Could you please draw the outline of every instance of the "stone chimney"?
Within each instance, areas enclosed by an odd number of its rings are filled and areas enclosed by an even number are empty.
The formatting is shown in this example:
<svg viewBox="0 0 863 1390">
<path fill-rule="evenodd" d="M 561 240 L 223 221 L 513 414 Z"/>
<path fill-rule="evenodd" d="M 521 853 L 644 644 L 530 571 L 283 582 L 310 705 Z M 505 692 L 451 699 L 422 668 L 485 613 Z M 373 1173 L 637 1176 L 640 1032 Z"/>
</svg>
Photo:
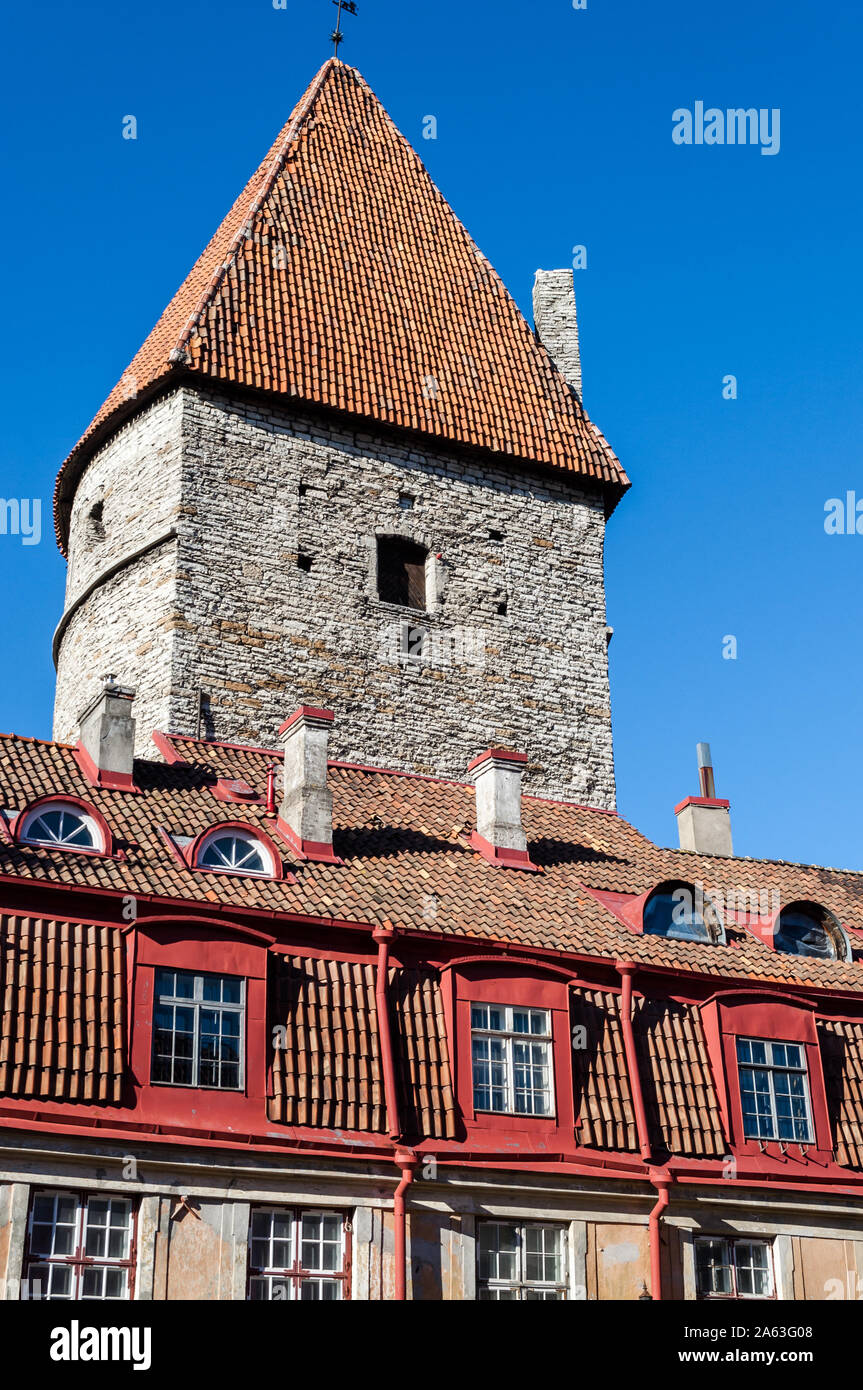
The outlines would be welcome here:
<svg viewBox="0 0 863 1390">
<path fill-rule="evenodd" d="M 529 858 L 526 836 L 522 824 L 521 789 L 522 775 L 528 758 L 524 753 L 491 748 L 473 760 L 468 767 L 476 786 L 476 806 L 477 828 L 471 835 L 471 844 L 491 862 L 502 867 L 536 870 Z"/>
<path fill-rule="evenodd" d="M 92 785 L 117 790 L 135 790 L 133 783 L 133 757 L 135 737 L 135 721 L 132 717 L 132 706 L 136 690 L 120 686 L 112 673 L 103 678 L 103 688 L 79 717 L 79 739 L 76 750 L 76 758 L 81 770 Z"/>
<path fill-rule="evenodd" d="M 314 707 L 300 706 L 278 730 L 284 749 L 283 790 L 277 821 L 278 829 L 301 858 L 317 861 L 340 863 L 332 848 L 332 798 L 327 779 L 329 733 L 334 717 L 331 711 Z"/>
<path fill-rule="evenodd" d="M 533 293 L 534 324 L 537 335 L 561 373 L 575 391 L 580 402 L 582 398 L 582 380 L 573 273 L 571 269 L 536 271 Z"/>
<path fill-rule="evenodd" d="M 700 788 L 701 794 L 697 797 L 689 797 L 675 807 L 681 849 L 716 856 L 733 857 L 730 817 L 730 802 L 716 798 L 711 751 L 708 743 L 698 743 L 697 748 Z"/>
</svg>

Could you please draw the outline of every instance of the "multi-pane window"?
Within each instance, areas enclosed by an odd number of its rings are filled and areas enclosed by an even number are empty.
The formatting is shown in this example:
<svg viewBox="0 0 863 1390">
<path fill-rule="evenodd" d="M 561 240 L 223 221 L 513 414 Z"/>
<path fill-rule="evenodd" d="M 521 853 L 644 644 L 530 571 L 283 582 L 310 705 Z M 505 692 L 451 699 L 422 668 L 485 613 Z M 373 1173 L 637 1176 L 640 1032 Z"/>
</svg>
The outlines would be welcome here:
<svg viewBox="0 0 863 1390">
<path fill-rule="evenodd" d="M 156 1083 L 237 1090 L 242 1086 L 243 1034 L 245 982 L 241 978 L 159 969 L 155 977 L 152 1080 Z"/>
<path fill-rule="evenodd" d="M 28 1256 L 21 1295 L 32 1299 L 121 1300 L 130 1298 L 133 1259 L 134 1213 L 131 1199 L 110 1196 L 82 1195 L 65 1192 L 41 1192 L 34 1195 L 30 1218 Z"/>
<path fill-rule="evenodd" d="M 472 1057 L 474 1106 L 476 1110 L 515 1114 L 552 1115 L 554 1107 L 551 1052 L 551 1014 L 548 1010 L 483 1004 L 471 1004 Z"/>
<path fill-rule="evenodd" d="M 486 1301 L 511 1301 L 515 1300 L 558 1301 L 567 1298 L 566 1255 L 566 1239 L 563 1227 L 554 1225 L 520 1224 L 486 1221 L 478 1225 L 478 1259 L 479 1299 Z"/>
<path fill-rule="evenodd" d="M 269 1209 L 258 1208 L 251 1212 L 249 1299 L 259 1301 L 282 1300 L 337 1301 L 348 1297 L 344 1217 L 341 1213 L 322 1211 L 295 1211 L 283 1208 Z"/>
<path fill-rule="evenodd" d="M 809 1094 L 805 1050 L 802 1044 L 773 1042 L 759 1039 L 737 1038 L 737 1054 L 745 1138 L 814 1143 L 814 1133 Z"/>
<path fill-rule="evenodd" d="M 20 838 L 28 843 L 51 847 L 96 850 L 102 848 L 102 838 L 94 819 L 79 808 L 70 804 L 58 802 L 43 806 L 29 815 L 22 825 Z"/>
<path fill-rule="evenodd" d="M 198 857 L 198 867 L 242 874 L 272 875 L 273 870 L 269 855 L 260 841 L 254 835 L 232 830 L 228 832 L 217 832 L 210 836 L 202 843 Z"/>
<path fill-rule="evenodd" d="M 772 1252 L 768 1242 L 757 1240 L 712 1238 L 696 1238 L 695 1243 L 697 1292 L 700 1297 L 753 1298 L 768 1298 L 774 1295 Z"/>
</svg>

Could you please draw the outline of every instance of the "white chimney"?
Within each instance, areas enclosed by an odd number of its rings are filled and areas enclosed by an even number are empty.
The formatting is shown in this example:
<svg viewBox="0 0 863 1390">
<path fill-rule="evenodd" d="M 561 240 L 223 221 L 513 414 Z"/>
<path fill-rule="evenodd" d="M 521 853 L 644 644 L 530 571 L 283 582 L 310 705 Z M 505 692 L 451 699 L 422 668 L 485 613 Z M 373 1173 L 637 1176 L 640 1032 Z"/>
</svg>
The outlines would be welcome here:
<svg viewBox="0 0 863 1390">
<path fill-rule="evenodd" d="M 135 721 L 132 717 L 132 706 L 136 690 L 119 686 L 113 674 L 103 677 L 103 688 L 79 716 L 79 739 L 76 751 L 76 758 L 83 773 L 93 785 L 116 790 L 136 790 L 133 784 L 133 761 L 135 738 Z"/>
<path fill-rule="evenodd" d="M 332 711 L 301 705 L 279 729 L 284 749 L 283 792 L 278 814 L 278 828 L 292 846 L 304 858 L 317 861 L 341 862 L 332 850 L 332 796 L 327 782 L 328 740 L 334 717 Z"/>
<path fill-rule="evenodd" d="M 533 293 L 534 322 L 537 335 L 566 381 L 573 387 L 580 402 L 582 397 L 582 378 L 573 274 L 572 269 L 536 271 Z"/>
<path fill-rule="evenodd" d="M 728 801 L 716 798 L 711 751 L 708 743 L 698 743 L 697 749 L 700 789 L 701 795 L 688 798 L 675 807 L 681 849 L 722 857 L 733 857 L 730 817 L 730 805 Z"/>
<path fill-rule="evenodd" d="M 528 758 L 525 754 L 497 748 L 488 750 L 471 761 L 468 770 L 475 782 L 477 828 L 471 836 L 471 844 L 491 862 L 502 867 L 537 870 L 530 861 L 522 822 L 521 789 L 522 775 Z"/>
</svg>

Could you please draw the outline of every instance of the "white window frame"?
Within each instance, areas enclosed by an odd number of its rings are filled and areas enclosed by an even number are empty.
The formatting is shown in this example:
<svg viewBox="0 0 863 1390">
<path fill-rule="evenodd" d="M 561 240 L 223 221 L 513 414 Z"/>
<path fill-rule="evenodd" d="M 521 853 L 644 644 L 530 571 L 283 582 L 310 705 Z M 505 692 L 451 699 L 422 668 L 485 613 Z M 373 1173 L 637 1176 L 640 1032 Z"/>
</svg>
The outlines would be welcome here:
<svg viewBox="0 0 863 1390">
<path fill-rule="evenodd" d="M 351 1296 L 347 1233 L 348 1213 L 328 1208 L 293 1208 L 253 1205 L 250 1213 L 249 1232 L 247 1301 L 303 1301 L 302 1290 L 305 1286 L 317 1286 L 319 1293 L 322 1284 L 334 1285 L 339 1290 L 337 1299 L 311 1301 L 349 1301 Z M 315 1267 L 303 1265 L 304 1244 L 315 1243 L 322 1251 L 324 1244 L 323 1235 L 313 1240 L 303 1238 L 303 1225 L 308 1218 L 333 1218 L 339 1223 L 338 1270 L 323 1269 L 320 1259 Z M 271 1224 L 269 1238 L 255 1234 L 255 1216 L 280 1217 L 290 1222 L 291 1228 L 289 1237 L 291 1260 L 289 1265 L 282 1266 L 272 1263 L 274 1238 Z M 267 1240 L 271 1261 L 262 1266 L 254 1261 L 255 1242 Z M 267 1291 L 264 1297 L 253 1300 L 253 1290 L 256 1286 Z"/>
<path fill-rule="evenodd" d="M 761 1301 L 776 1298 L 776 1279 L 775 1274 L 773 1240 L 743 1235 L 731 1237 L 703 1234 L 694 1238 L 696 1297 L 703 1300 L 746 1300 Z M 737 1257 L 738 1247 L 762 1247 L 766 1252 L 766 1270 L 769 1288 L 766 1293 L 745 1293 L 739 1291 L 738 1268 L 740 1263 Z M 721 1267 L 730 1270 L 732 1289 L 729 1293 L 704 1291 L 700 1286 L 699 1248 L 709 1244 L 722 1245 L 724 1258 Z"/>
<path fill-rule="evenodd" d="M 151 1064 L 150 1080 L 153 1085 L 239 1092 L 245 1088 L 246 979 L 242 977 L 211 972 L 198 972 L 172 967 L 157 966 L 154 971 Z M 239 1041 L 238 1080 L 236 1086 L 201 1082 L 201 1010 L 211 1010 L 221 1013 L 231 1013 L 239 1016 Z M 155 1012 L 160 1007 L 190 1009 L 194 1014 L 193 1029 L 192 1081 L 156 1079 L 155 1073 L 157 1057 Z M 240 987 L 240 999 L 238 1003 L 208 1000 L 203 997 L 203 986 L 206 979 L 239 981 Z M 175 976 L 181 975 L 193 978 L 193 993 L 191 997 L 160 993 L 159 976 L 162 971 Z M 176 1047 L 172 1044 L 171 1061 L 172 1078 L 177 1060 Z M 176 1038 L 177 1030 L 175 1026 L 171 1029 L 172 1039 Z M 222 1062 L 220 1057 L 218 1061 L 220 1079 Z"/>
<path fill-rule="evenodd" d="M 506 1114 L 521 1117 L 555 1118 L 555 1086 L 553 1062 L 553 1019 L 552 1010 L 518 1005 L 506 1005 L 476 1001 L 470 1003 L 471 1033 L 471 1058 L 474 1113 Z M 524 1089 L 516 1087 L 516 1065 L 514 1054 L 515 1044 L 527 1042 L 542 1047 L 545 1055 L 544 1065 L 548 1082 L 547 1089 L 541 1091 L 532 1086 L 524 1093 L 534 1097 L 545 1094 L 547 1098 L 547 1109 L 520 1110 L 516 1106 L 516 1093 Z M 513 1027 L 514 1013 L 544 1016 L 547 1030 L 541 1033 L 519 1031 Z M 499 1041 L 504 1054 L 502 1064 L 491 1058 L 491 1047 L 487 1058 L 476 1058 L 474 1042 Z M 489 1018 L 491 1010 L 497 1010 L 503 1015 L 504 1027 L 500 1030 L 474 1023 L 474 1010 L 486 1010 Z M 504 1078 L 501 1087 L 493 1086 L 491 1079 L 493 1065 L 502 1065 Z M 489 1081 L 487 1086 L 477 1080 L 476 1069 L 478 1064 L 488 1066 Z M 501 1088 L 505 1094 L 504 1108 L 495 1108 L 492 1104 L 492 1093 Z M 489 1091 L 489 1105 L 479 1105 L 477 1101 L 478 1088 Z"/>
<path fill-rule="evenodd" d="M 476 1239 L 477 1277 L 477 1301 L 500 1301 L 500 1293 L 512 1293 L 515 1297 L 504 1301 L 566 1301 L 570 1299 L 569 1267 L 569 1231 L 566 1224 L 550 1222 L 522 1222 L 494 1219 L 478 1221 Z M 506 1229 L 515 1232 L 515 1277 L 510 1279 L 499 1276 L 481 1277 L 483 1231 Z M 527 1249 L 526 1239 L 528 1230 L 541 1233 L 544 1245 L 546 1232 L 554 1232 L 559 1241 L 559 1266 L 560 1278 L 555 1280 L 529 1280 L 526 1276 Z M 531 1300 L 530 1294 L 538 1296 Z"/>
<path fill-rule="evenodd" d="M 744 1140 L 790 1144 L 813 1145 L 817 1141 L 812 1111 L 807 1054 L 805 1043 L 744 1036 L 735 1037 L 735 1054 L 737 1058 L 738 1079 Z M 782 1137 L 779 1132 L 779 1117 L 775 1076 L 779 1075 L 802 1075 L 806 1117 L 806 1138 L 796 1135 Z M 768 1118 L 757 1113 L 753 1116 L 747 1116 L 744 1104 L 743 1073 L 756 1071 L 767 1073 L 770 1105 L 769 1119 L 773 1130 L 771 1134 L 761 1133 L 762 1122 Z M 750 1045 L 757 1044 L 764 1047 L 767 1060 L 762 1064 L 739 1058 L 739 1051 L 741 1043 Z M 802 1059 L 800 1066 L 791 1066 L 786 1062 L 774 1061 L 774 1047 L 792 1047 L 797 1049 Z M 759 1133 L 748 1132 L 747 1125 L 754 1117 Z"/>
<path fill-rule="evenodd" d="M 41 803 L 26 814 L 17 837 L 23 843 L 45 848 L 77 850 L 92 853 L 105 853 L 104 835 L 94 816 L 78 805 L 59 799 Z M 86 845 L 73 843 L 67 838 L 46 838 L 32 834 L 32 828 L 46 813 L 59 811 L 72 816 L 86 826 L 92 838 L 92 844 Z"/>
<path fill-rule="evenodd" d="M 27 1228 L 27 1256 L 21 1290 L 22 1299 L 42 1299 L 46 1301 L 129 1301 L 132 1296 L 136 1254 L 136 1204 L 133 1199 L 99 1191 L 79 1192 L 62 1189 L 37 1189 L 32 1193 Z M 88 1228 L 98 1228 L 99 1223 L 89 1221 L 90 1202 L 106 1201 L 110 1204 L 106 1229 L 110 1229 L 110 1217 L 114 1206 L 125 1208 L 125 1222 L 121 1228 L 125 1235 L 124 1255 L 119 1257 L 86 1254 Z M 124 1291 L 119 1297 L 81 1293 L 87 1271 L 119 1269 L 125 1274 Z M 75 1203 L 75 1218 L 71 1225 L 74 1232 L 72 1252 L 55 1253 L 57 1231 L 58 1202 L 65 1198 Z M 50 1226 L 52 1233 L 50 1255 L 33 1251 L 33 1225 Z M 67 1295 L 51 1293 L 53 1269 L 67 1269 L 71 1271 L 71 1293 Z M 36 1222 L 36 1203 L 40 1198 L 53 1201 L 51 1222 Z M 104 1290 L 105 1277 L 103 1272 L 101 1282 Z M 43 1282 L 47 1272 L 47 1287 Z"/>
<path fill-rule="evenodd" d="M 247 832 L 235 827 L 216 827 L 203 837 L 198 847 L 194 866 L 202 871 L 263 878 L 273 878 L 275 874 L 275 867 L 272 854 L 261 838 L 252 831 Z M 211 844 L 218 839 L 232 839 L 253 849 L 259 854 L 264 865 L 263 869 L 245 868 L 240 865 L 216 865 L 202 862 L 204 855 Z"/>
</svg>

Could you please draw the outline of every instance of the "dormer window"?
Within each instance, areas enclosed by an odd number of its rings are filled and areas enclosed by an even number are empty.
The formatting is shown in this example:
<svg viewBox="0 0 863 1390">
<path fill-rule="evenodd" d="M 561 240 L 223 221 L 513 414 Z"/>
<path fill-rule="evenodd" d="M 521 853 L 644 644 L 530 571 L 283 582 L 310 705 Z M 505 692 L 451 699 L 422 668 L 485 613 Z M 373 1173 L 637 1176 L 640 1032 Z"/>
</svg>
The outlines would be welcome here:
<svg viewBox="0 0 863 1390">
<path fill-rule="evenodd" d="M 241 978 L 159 968 L 155 973 L 155 1002 L 153 1026 L 152 1080 L 155 1084 L 234 1090 L 243 1087 L 243 1045 L 245 1010 L 245 981 Z"/>
<path fill-rule="evenodd" d="M 774 948 L 780 952 L 824 959 L 847 960 L 851 957 L 847 939 L 843 930 L 833 914 L 816 904 L 808 903 L 795 903 L 780 911 L 774 932 Z"/>
<path fill-rule="evenodd" d="M 748 1139 L 813 1144 L 815 1137 L 810 1100 L 806 1051 L 803 1044 L 796 1042 L 780 1042 L 763 1039 L 738 1037 L 736 1045 L 742 1107 L 744 1137 Z"/>
<path fill-rule="evenodd" d="M 251 831 L 246 832 L 236 827 L 215 829 L 205 836 L 199 844 L 194 867 L 236 874 L 275 877 L 275 870 L 272 853 L 258 836 Z"/>
<path fill-rule="evenodd" d="M 506 1114 L 551 1116 L 554 1112 L 554 1100 L 552 1070 L 552 1032 L 551 1013 L 545 1009 L 512 1007 L 475 1003 L 471 1007 L 471 1027 L 474 1105 L 475 1110 Z"/>
<path fill-rule="evenodd" d="M 425 547 L 404 537 L 392 536 L 382 536 L 377 539 L 377 586 L 378 596 L 382 601 L 420 610 L 426 610 L 426 567 L 428 552 Z"/>
<path fill-rule="evenodd" d="M 43 803 L 26 815 L 17 834 L 21 842 L 53 848 L 87 850 L 103 852 L 105 848 L 104 838 L 94 816 L 75 804 L 58 800 Z"/>
<path fill-rule="evenodd" d="M 685 941 L 711 942 L 724 940 L 724 930 L 715 910 L 702 891 L 689 883 L 671 881 L 659 885 L 646 901 L 643 913 L 643 932 Z"/>
</svg>

